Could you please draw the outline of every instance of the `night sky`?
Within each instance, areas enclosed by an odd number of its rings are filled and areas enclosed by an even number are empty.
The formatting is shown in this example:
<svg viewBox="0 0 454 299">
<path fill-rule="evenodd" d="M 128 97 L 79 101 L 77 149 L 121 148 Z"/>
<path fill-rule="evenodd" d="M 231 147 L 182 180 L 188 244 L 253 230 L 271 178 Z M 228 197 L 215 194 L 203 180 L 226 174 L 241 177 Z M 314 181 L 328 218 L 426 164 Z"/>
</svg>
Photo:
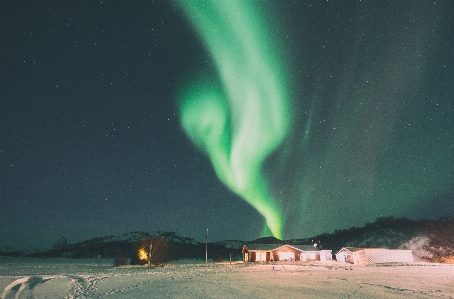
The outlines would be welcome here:
<svg viewBox="0 0 454 299">
<path fill-rule="evenodd" d="M 203 241 L 208 227 L 211 240 L 238 239 L 247 241 L 270 233 L 280 238 L 301 238 L 371 222 L 381 216 L 407 217 L 413 219 L 436 217 L 454 212 L 454 2 L 450 1 L 185 1 L 4 1 L 0 4 L 0 240 L 46 245 L 64 236 L 72 243 L 94 237 L 138 231 L 171 231 Z"/>
</svg>

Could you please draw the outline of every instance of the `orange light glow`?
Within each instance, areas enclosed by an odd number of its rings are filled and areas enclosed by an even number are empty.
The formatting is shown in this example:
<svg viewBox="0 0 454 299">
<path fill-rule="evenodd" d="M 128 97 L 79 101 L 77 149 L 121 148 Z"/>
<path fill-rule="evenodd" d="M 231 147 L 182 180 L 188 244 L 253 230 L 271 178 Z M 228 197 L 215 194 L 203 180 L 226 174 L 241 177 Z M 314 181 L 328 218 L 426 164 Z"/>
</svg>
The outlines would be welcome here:
<svg viewBox="0 0 454 299">
<path fill-rule="evenodd" d="M 147 260 L 148 258 L 147 252 L 146 252 L 144 248 L 140 248 L 138 252 L 138 256 L 140 260 Z"/>
</svg>

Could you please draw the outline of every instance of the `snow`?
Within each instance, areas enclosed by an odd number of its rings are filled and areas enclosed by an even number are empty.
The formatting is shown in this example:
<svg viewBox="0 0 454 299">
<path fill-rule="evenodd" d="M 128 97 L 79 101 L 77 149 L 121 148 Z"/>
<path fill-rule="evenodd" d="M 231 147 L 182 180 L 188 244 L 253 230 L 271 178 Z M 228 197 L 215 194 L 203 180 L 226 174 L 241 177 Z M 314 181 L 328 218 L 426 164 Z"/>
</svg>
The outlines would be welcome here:
<svg viewBox="0 0 454 299">
<path fill-rule="evenodd" d="M 386 264 L 370 266 L 359 266 L 336 262 L 291 263 L 261 264 L 257 263 L 245 264 L 240 262 L 230 263 L 216 263 L 197 260 L 188 260 L 172 262 L 163 267 L 153 268 L 148 272 L 146 267 L 138 266 L 112 267 L 113 260 L 105 260 L 99 267 L 97 259 L 45 259 L 1 257 L 0 262 L 0 281 L 1 299 L 18 298 L 65 298 L 69 299 L 84 298 L 207 298 L 365 298 L 454 298 L 454 265 L 421 263 L 401 264 Z"/>
<path fill-rule="evenodd" d="M 431 254 L 427 251 L 424 249 L 425 245 L 428 241 L 427 237 L 423 235 L 412 238 L 408 241 L 400 246 L 401 250 L 402 249 L 412 250 L 414 261 L 424 261 L 424 257 L 429 257 Z"/>
</svg>

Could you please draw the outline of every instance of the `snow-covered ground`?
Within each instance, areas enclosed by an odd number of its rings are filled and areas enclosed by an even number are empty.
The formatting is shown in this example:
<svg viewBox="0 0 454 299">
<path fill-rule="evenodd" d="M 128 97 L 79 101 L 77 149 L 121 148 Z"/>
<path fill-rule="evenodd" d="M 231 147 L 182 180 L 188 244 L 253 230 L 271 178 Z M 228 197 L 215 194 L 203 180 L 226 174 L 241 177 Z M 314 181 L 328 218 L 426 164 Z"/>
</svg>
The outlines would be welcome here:
<svg viewBox="0 0 454 299">
<path fill-rule="evenodd" d="M 217 264 L 200 261 L 173 262 L 162 268 L 154 268 L 148 273 L 146 267 L 137 266 L 113 267 L 111 260 L 104 260 L 102 265 L 98 266 L 98 260 L 0 258 L 0 281 L 1 299 L 12 298 L 135 298 L 321 298 L 454 298 L 454 265 L 418 263 L 403 265 L 356 266 L 336 262 L 322 263 L 299 263 L 289 264 L 283 263 L 273 264 L 255 264 L 229 263 Z"/>
</svg>

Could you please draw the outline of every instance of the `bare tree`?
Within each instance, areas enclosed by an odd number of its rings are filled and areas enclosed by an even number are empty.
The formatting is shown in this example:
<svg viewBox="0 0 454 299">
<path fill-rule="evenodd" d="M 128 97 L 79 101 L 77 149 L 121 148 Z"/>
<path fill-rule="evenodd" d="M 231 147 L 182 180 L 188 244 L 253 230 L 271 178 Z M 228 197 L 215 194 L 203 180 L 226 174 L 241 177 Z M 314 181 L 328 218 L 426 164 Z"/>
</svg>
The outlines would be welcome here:
<svg viewBox="0 0 454 299">
<path fill-rule="evenodd" d="M 169 252 L 169 247 L 168 242 L 164 239 L 160 237 L 147 237 L 142 239 L 138 245 L 138 250 L 136 254 L 132 260 L 132 264 L 148 265 L 148 271 L 152 265 L 159 266 L 164 266 L 167 261 L 168 263 L 170 255 Z"/>
<path fill-rule="evenodd" d="M 157 266 L 161 266 L 163 267 L 169 260 L 170 255 L 169 252 L 169 247 L 168 242 L 160 237 L 153 237 L 151 240 L 151 245 L 152 243 L 151 249 L 152 249 L 150 254 L 149 252 L 149 263 Z"/>
</svg>

